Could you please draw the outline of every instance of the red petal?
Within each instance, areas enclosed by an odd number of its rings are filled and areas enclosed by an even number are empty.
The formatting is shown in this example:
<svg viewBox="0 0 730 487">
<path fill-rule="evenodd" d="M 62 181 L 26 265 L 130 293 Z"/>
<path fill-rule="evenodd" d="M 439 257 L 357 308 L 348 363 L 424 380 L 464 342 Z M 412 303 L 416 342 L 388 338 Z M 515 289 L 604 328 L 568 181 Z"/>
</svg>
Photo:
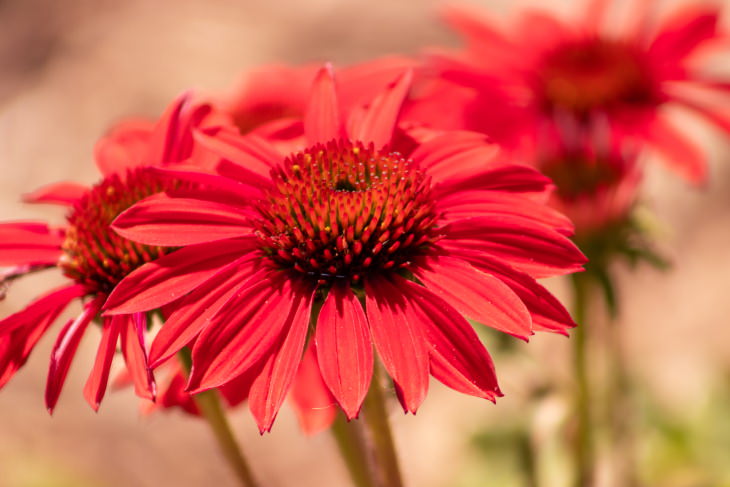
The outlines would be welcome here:
<svg viewBox="0 0 730 487">
<path fill-rule="evenodd" d="M 409 69 L 417 69 L 420 65 L 418 60 L 398 55 L 390 55 L 352 65 L 338 71 L 338 83 L 337 90 L 340 106 L 346 110 L 368 103 L 387 87 L 392 84 L 395 79 Z"/>
<path fill-rule="evenodd" d="M 235 177 L 235 175 L 223 174 L 245 183 L 253 179 L 264 181 L 269 180 L 270 170 L 280 164 L 284 158 L 271 144 L 257 136 L 251 135 L 243 136 L 231 132 L 225 129 L 209 129 L 195 132 L 195 141 L 208 151 L 218 156 L 223 161 L 228 161 L 233 163 L 245 172 L 245 177 Z"/>
<path fill-rule="evenodd" d="M 422 168 L 426 169 L 428 173 L 433 179 L 434 183 L 451 180 L 455 178 L 464 179 L 484 172 L 499 150 L 498 146 L 489 142 L 484 134 L 462 131 L 450 131 L 445 134 L 437 136 L 418 147 L 411 156 L 413 160 L 418 162 Z"/>
<path fill-rule="evenodd" d="M 152 343 L 150 354 L 151 367 L 155 368 L 168 359 L 193 340 L 209 323 L 212 318 L 233 295 L 240 290 L 241 282 L 245 284 L 253 270 L 253 262 L 248 262 L 247 265 L 230 265 L 219 272 L 214 279 L 209 279 L 174 306 L 174 310 L 167 319 Z"/>
<path fill-rule="evenodd" d="M 146 316 L 142 313 L 134 313 L 136 314 L 118 317 L 124 321 L 121 332 L 121 344 L 122 352 L 125 358 L 125 362 L 134 382 L 135 392 L 138 397 L 154 401 L 156 393 L 154 379 L 151 371 L 148 365 L 144 335 L 144 331 L 146 328 Z"/>
<path fill-rule="evenodd" d="M 377 150 L 390 143 L 404 100 L 410 89 L 413 75 L 412 70 L 409 69 L 402 74 L 389 86 L 377 96 L 373 100 L 370 104 L 352 111 L 351 115 L 348 121 L 348 134 L 352 140 L 359 141 L 366 143 L 372 142 Z"/>
<path fill-rule="evenodd" d="M 11 222 L 0 224 L 0 266 L 13 266 L 27 264 L 37 265 L 46 264 L 55 264 L 61 256 L 61 245 L 64 239 L 64 233 L 60 230 L 54 229 L 43 223 L 27 222 Z"/>
<path fill-rule="evenodd" d="M 45 393 L 45 401 L 48 411 L 52 413 L 62 389 L 72 360 L 87 326 L 99 311 L 103 302 L 103 296 L 99 296 L 87 304 L 81 314 L 67 323 L 59 334 L 56 342 L 52 351 Z"/>
<path fill-rule="evenodd" d="M 98 347 L 95 362 L 84 388 L 84 396 L 91 407 L 97 412 L 104 395 L 107 387 L 110 370 L 120 332 L 122 322 L 125 318 L 116 316 L 104 320 L 101 340 Z"/>
<path fill-rule="evenodd" d="M 704 183 L 707 178 L 707 167 L 704 155 L 698 146 L 694 144 L 665 117 L 656 117 L 647 127 L 649 141 L 654 148 L 663 155 L 663 159 L 682 176 L 694 183 L 699 184 Z"/>
<path fill-rule="evenodd" d="M 498 220 L 491 218 L 471 218 L 450 223 L 445 230 L 446 238 L 440 241 L 441 245 L 449 248 L 468 249 L 482 251 L 533 277 L 547 277 L 580 271 L 586 259 L 572 241 L 565 236 L 537 225 L 528 225 L 506 219 Z"/>
<path fill-rule="evenodd" d="M 261 372 L 253 382 L 249 394 L 249 406 L 262 434 L 270 430 L 292 382 L 302 359 L 311 313 L 314 290 L 297 289 L 294 298 L 290 303 L 283 333 L 283 339 L 267 359 Z"/>
<path fill-rule="evenodd" d="M 502 395 L 499 389 L 492 361 L 486 349 L 468 322 L 448 303 L 419 285 L 404 279 L 399 279 L 398 286 L 411 304 L 414 316 L 418 318 L 424 331 L 424 335 L 429 346 L 431 373 L 440 381 L 457 391 L 494 401 L 495 397 Z"/>
<path fill-rule="evenodd" d="M 178 182 L 186 182 L 191 184 L 182 186 L 181 188 L 168 190 L 164 193 L 173 197 L 209 200 L 237 206 L 245 206 L 253 199 L 260 197 L 263 182 L 250 180 L 243 182 L 218 175 L 217 173 L 202 172 L 199 168 L 180 165 L 174 165 L 176 169 L 158 168 L 150 168 L 149 171 L 162 179 Z"/>
<path fill-rule="evenodd" d="M 663 61 L 668 61 L 677 64 L 681 63 L 682 59 L 689 55 L 703 43 L 718 36 L 717 28 L 719 15 L 717 8 L 708 6 L 702 9 L 694 8 L 694 11 L 684 11 L 672 18 L 662 26 L 659 33 L 652 43 L 649 49 L 651 56 Z"/>
<path fill-rule="evenodd" d="M 193 366 L 187 388 L 193 393 L 219 386 L 244 373 L 248 369 L 268 356 L 286 328 L 290 325 L 294 310 L 303 304 L 303 295 L 311 292 L 304 289 L 302 285 L 290 281 L 287 276 L 276 271 L 261 271 L 253 276 L 235 297 L 227 302 L 212 320 L 210 325 L 200 334 L 193 349 Z"/>
<path fill-rule="evenodd" d="M 291 396 L 300 426 L 304 433 L 312 435 L 329 428 L 334 421 L 338 412 L 335 401 L 323 380 L 317 358 L 316 347 L 314 343 L 310 341 L 310 345 L 305 352 L 291 387 Z"/>
<path fill-rule="evenodd" d="M 250 258 L 249 252 L 253 247 L 255 239 L 233 239 L 220 242 L 214 242 L 191 246 L 175 251 L 138 268 L 116 285 L 105 304 L 106 314 L 122 314 L 153 310 L 182 297 L 215 275 L 225 266 L 235 261 Z"/>
<path fill-rule="evenodd" d="M 54 203 L 69 206 L 71 206 L 89 191 L 88 187 L 72 182 L 61 182 L 47 185 L 40 188 L 31 193 L 24 195 L 23 200 L 29 203 Z"/>
<path fill-rule="evenodd" d="M 526 340 L 532 333 L 532 323 L 530 315 L 524 304 L 510 288 L 496 277 L 479 271 L 463 260 L 451 257 L 434 255 L 423 259 L 414 269 L 415 276 L 431 291 L 442 298 L 464 315 L 476 321 L 495 329 Z"/>
<path fill-rule="evenodd" d="M 511 165 L 486 165 L 483 172 L 472 175 L 472 177 L 447 180 L 438 185 L 434 188 L 433 195 L 436 199 L 448 195 L 456 195 L 471 190 L 485 190 L 524 193 L 535 193 L 542 194 L 554 187 L 551 180 L 534 169 L 525 166 Z"/>
<path fill-rule="evenodd" d="M 367 319 L 358 299 L 347 285 L 334 284 L 331 288 L 318 317 L 315 338 L 318 358 L 323 379 L 349 419 L 357 417 L 364 399 L 369 389 L 373 368 L 373 359 L 372 346 Z"/>
<path fill-rule="evenodd" d="M 148 245 L 171 246 L 184 246 L 249 235 L 253 231 L 247 214 L 238 207 L 206 200 L 182 198 L 172 198 L 163 194 L 158 194 L 141 201 L 119 215 L 112 224 L 113 229 L 123 237 Z"/>
<path fill-rule="evenodd" d="M 405 411 L 415 413 L 427 394 L 428 386 L 428 370 L 429 366 L 428 347 L 420 320 L 414 316 L 411 303 L 396 286 L 384 279 L 371 279 L 366 282 L 366 311 L 373 341 L 384 366 L 394 381 Z"/>
<path fill-rule="evenodd" d="M 318 73 L 312 85 L 312 89 L 304 118 L 304 131 L 306 140 L 309 146 L 319 143 L 324 144 L 341 136 L 341 125 L 333 71 L 331 65 L 327 64 Z"/>
<path fill-rule="evenodd" d="M 117 173 L 122 174 L 128 168 L 136 167 L 145 164 L 153 128 L 153 122 L 146 120 L 128 120 L 118 124 L 104 137 L 97 142 L 94 148 L 94 152 L 96 164 L 102 175 L 106 176 Z"/>
<path fill-rule="evenodd" d="M 451 221 L 473 217 L 490 217 L 500 218 L 500 214 L 511 219 L 523 219 L 526 224 L 532 224 L 536 223 L 566 235 L 573 235 L 573 224 L 566 216 L 554 209 L 544 204 L 536 202 L 521 195 L 516 195 L 503 192 L 487 191 L 468 191 L 461 193 L 456 193 L 439 199 L 438 204 L 443 211 L 442 215 L 447 221 Z"/>
<path fill-rule="evenodd" d="M 493 275 L 510 287 L 519 297 L 528 309 L 532 317 L 534 331 L 545 331 L 556 332 L 567 336 L 567 329 L 576 326 L 567 310 L 552 294 L 528 275 L 517 271 L 497 260 L 480 253 L 465 252 L 459 255 L 476 268 Z"/>
<path fill-rule="evenodd" d="M 40 326 L 40 322 L 51 324 L 72 300 L 84 296 L 87 292 L 83 285 L 77 284 L 74 285 L 68 286 L 56 289 L 37 299 L 32 302 L 22 310 L 11 315 L 0 321 L 0 336 L 14 332 L 16 330 L 25 326 Z"/>
</svg>

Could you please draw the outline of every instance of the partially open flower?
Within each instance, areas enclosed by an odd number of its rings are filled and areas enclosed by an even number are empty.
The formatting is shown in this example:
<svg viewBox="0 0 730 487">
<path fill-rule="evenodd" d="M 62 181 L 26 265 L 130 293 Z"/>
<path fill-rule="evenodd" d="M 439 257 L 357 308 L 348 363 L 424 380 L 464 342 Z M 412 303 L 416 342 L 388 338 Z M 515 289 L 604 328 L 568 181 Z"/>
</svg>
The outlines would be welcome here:
<svg viewBox="0 0 730 487">
<path fill-rule="evenodd" d="M 699 56 L 719 44 L 718 9 L 710 6 L 686 8 L 656 26 L 646 7 L 651 2 L 634 2 L 638 6 L 631 19 L 609 34 L 603 25 L 605 1 L 591 1 L 583 19 L 564 21 L 542 12 L 525 11 L 508 31 L 498 28 L 480 12 L 464 8 L 451 8 L 446 11 L 446 20 L 468 41 L 465 51 L 433 53 L 431 66 L 440 74 L 429 89 L 431 93 L 413 106 L 412 118 L 443 127 L 442 108 L 446 102 L 457 116 L 448 121 L 450 127 L 482 131 L 510 149 L 535 153 L 548 137 L 561 136 L 565 126 L 578 124 L 589 130 L 608 125 L 615 140 L 646 143 L 677 171 L 692 182 L 704 182 L 707 170 L 703 154 L 665 112 L 666 107 L 685 108 L 730 133 L 728 80 L 714 78 L 696 65 Z"/>
<path fill-rule="evenodd" d="M 155 366 L 188 345 L 192 348 L 192 369 L 187 389 L 194 393 L 221 386 L 245 376 L 250 381 L 249 406 L 262 432 L 269 430 L 299 367 L 308 337 L 315 343 L 321 377 L 349 419 L 357 416 L 371 380 L 375 350 L 394 382 L 404 410 L 415 412 L 427 394 L 429 374 L 457 391 L 492 400 L 501 395 L 490 357 L 466 317 L 525 340 L 538 329 L 562 333 L 575 324 L 560 303 L 534 279 L 579 271 L 585 259 L 568 238 L 573 227 L 567 219 L 542 203 L 551 181 L 530 168 L 494 161 L 495 147 L 473 132 L 454 132 L 435 137 L 406 154 L 397 151 L 392 140 L 401 107 L 410 86 L 410 71 L 402 74 L 368 104 L 343 110 L 331 68 L 322 68 L 315 78 L 303 122 L 307 148 L 285 156 L 256 136 L 238 137 L 226 131 L 202 130 L 196 140 L 221 158 L 216 173 L 160 169 L 157 173 L 192 185 L 144 200 L 123 213 L 113 225 L 121 235 L 146 245 L 183 247 L 134 271 L 115 288 L 107 302 L 108 314 L 140 313 L 182 298 L 151 345 L 150 360 Z"/>
</svg>

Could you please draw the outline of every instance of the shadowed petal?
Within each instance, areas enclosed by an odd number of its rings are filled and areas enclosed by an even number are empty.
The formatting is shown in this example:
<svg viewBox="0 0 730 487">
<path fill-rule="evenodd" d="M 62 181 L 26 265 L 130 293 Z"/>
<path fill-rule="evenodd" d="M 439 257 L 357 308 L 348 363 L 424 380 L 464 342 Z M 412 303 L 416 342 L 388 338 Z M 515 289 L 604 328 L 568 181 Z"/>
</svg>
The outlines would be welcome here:
<svg viewBox="0 0 730 487">
<path fill-rule="evenodd" d="M 428 348 L 420 320 L 414 316 L 411 302 L 404 298 L 400 290 L 385 279 L 371 279 L 366 282 L 366 311 L 373 341 L 384 366 L 396 385 L 404 411 L 415 413 L 425 397 L 428 389 L 428 375 L 429 367 Z"/>
<path fill-rule="evenodd" d="M 99 296 L 87 304 L 81 314 L 67 323 L 59 334 L 56 342 L 52 351 L 45 393 L 45 401 L 48 412 L 52 413 L 62 389 L 72 360 L 75 354 L 81 339 L 89 323 L 99 311 L 105 296 Z"/>
<path fill-rule="evenodd" d="M 115 316 L 113 317 L 104 319 L 102 330 L 102 336 L 98 347 L 95 361 L 91 372 L 84 387 L 84 397 L 92 408 L 97 412 L 106 391 L 112 361 L 115 354 L 118 339 L 124 318 L 123 316 Z"/>
<path fill-rule="evenodd" d="M 136 314 L 122 316 L 123 322 L 121 333 L 121 347 L 125 362 L 133 380 L 136 395 L 142 398 L 154 401 L 156 392 L 156 387 L 152 373 L 148 365 L 144 334 L 146 327 L 146 315 L 143 313 L 134 313 Z"/>
<path fill-rule="evenodd" d="M 321 374 L 314 342 L 310 341 L 310 344 L 304 354 L 291 387 L 291 399 L 301 428 L 305 434 L 313 435 L 330 427 L 334 421 L 338 412 L 335 400 L 324 382 Z"/>
<path fill-rule="evenodd" d="M 367 319 L 359 301 L 347 285 L 334 284 L 331 288 L 318 317 L 315 337 L 317 349 L 317 354 L 323 379 L 349 419 L 355 418 L 359 413 L 363 401 L 369 389 L 373 368 L 372 346 Z"/>
</svg>

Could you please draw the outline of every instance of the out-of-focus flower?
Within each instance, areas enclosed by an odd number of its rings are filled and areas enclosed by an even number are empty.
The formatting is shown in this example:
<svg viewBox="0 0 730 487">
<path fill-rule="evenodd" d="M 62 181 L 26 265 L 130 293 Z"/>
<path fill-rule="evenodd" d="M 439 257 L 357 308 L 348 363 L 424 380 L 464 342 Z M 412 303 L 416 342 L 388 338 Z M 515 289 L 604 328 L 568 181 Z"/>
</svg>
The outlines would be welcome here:
<svg viewBox="0 0 730 487">
<path fill-rule="evenodd" d="M 410 117 L 439 127 L 462 128 L 484 132 L 508 149 L 534 151 L 551 138 L 562 135 L 565 126 L 580 125 L 586 128 L 608 125 L 615 140 L 646 143 L 663 156 L 663 160 L 692 182 L 701 182 L 707 177 L 704 155 L 665 113 L 666 107 L 674 106 L 690 110 L 729 133 L 730 80 L 716 79 L 698 67 L 699 57 L 720 45 L 721 35 L 718 29 L 718 9 L 710 6 L 685 8 L 657 25 L 647 7 L 651 2 L 637 2 L 629 22 L 621 24 L 620 33 L 610 34 L 605 26 L 604 1 L 591 2 L 583 19 L 563 21 L 549 14 L 526 10 L 508 30 L 499 28 L 481 12 L 466 8 L 448 8 L 445 18 L 466 40 L 467 48 L 463 51 L 433 53 L 431 67 L 438 72 L 438 77 L 425 83 L 420 102 L 413 105 Z M 442 108 L 447 105 L 452 116 L 444 117 Z"/>
<path fill-rule="evenodd" d="M 215 173 L 160 169 L 157 173 L 193 184 L 140 202 L 123 213 L 112 225 L 121 235 L 145 244 L 183 248 L 137 269 L 116 287 L 106 304 L 110 315 L 145 312 L 182 297 L 151 345 L 150 362 L 156 366 L 192 342 L 192 369 L 187 388 L 193 393 L 219 387 L 243 376 L 250 378 L 249 405 L 261 431 L 269 431 L 298 369 L 309 334 L 314 341 L 321 377 L 349 419 L 357 416 L 371 382 L 375 349 L 392 379 L 404 410 L 415 412 L 427 394 L 429 374 L 457 391 L 492 400 L 501 395 L 490 356 L 465 317 L 526 340 L 536 329 L 563 333 L 574 324 L 563 306 L 534 279 L 579 271 L 585 259 L 568 238 L 573 228 L 566 218 L 542 204 L 551 181 L 532 169 L 494 161 L 495 148 L 480 133 L 456 132 L 434 137 L 408 154 L 396 152 L 391 143 L 401 107 L 411 83 L 410 71 L 403 73 L 365 105 L 343 109 L 331 68 L 322 68 L 315 78 L 302 124 L 308 147 L 285 157 L 257 136 L 240 137 L 223 130 L 200 130 L 197 141 L 221 158 Z"/>
<path fill-rule="evenodd" d="M 110 224 L 118 214 L 140 200 L 177 184 L 152 174 L 148 168 L 165 166 L 187 159 L 193 152 L 192 128 L 217 124 L 219 118 L 208 105 L 195 102 L 187 95 L 177 99 L 156 123 L 138 120 L 123 122 L 97 143 L 95 159 L 103 179 L 90 188 L 73 183 L 57 183 L 42 188 L 26 197 L 28 202 L 61 204 L 69 208 L 65 224 L 57 227 L 38 222 L 10 222 L 0 224 L 0 266 L 6 267 L 2 276 L 5 282 L 39 270 L 54 268 L 59 270 L 69 279 L 68 283 L 43 295 L 18 312 L 0 321 L 0 387 L 4 385 L 25 362 L 36 344 L 66 307 L 74 300 L 83 302 L 83 312 L 67 323 L 59 333 L 52 352 L 45 395 L 46 405 L 50 412 L 55 407 L 72 360 L 82 337 L 91 321 L 101 320 L 102 335 L 94 365 L 84 389 L 85 399 L 97 410 L 106 390 L 112 360 L 119 342 L 138 395 L 149 400 L 155 398 L 155 383 L 148 365 L 144 334 L 147 328 L 146 313 L 123 314 L 104 318 L 100 317 L 100 310 L 108 295 L 122 278 L 140 266 L 170 252 L 171 248 L 143 245 L 127 240 L 111 230 Z"/>
</svg>

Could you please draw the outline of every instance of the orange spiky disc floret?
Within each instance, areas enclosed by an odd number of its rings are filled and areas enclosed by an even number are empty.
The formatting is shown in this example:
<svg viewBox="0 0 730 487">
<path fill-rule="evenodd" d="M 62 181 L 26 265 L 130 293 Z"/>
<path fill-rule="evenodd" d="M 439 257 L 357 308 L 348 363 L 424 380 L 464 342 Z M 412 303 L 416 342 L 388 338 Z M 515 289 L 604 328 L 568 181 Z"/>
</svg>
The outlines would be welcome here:
<svg viewBox="0 0 730 487">
<path fill-rule="evenodd" d="M 65 275 L 92 290 L 107 293 L 111 291 L 117 283 L 136 268 L 169 252 L 173 249 L 140 244 L 123 238 L 111 229 L 110 224 L 120 213 L 142 199 L 167 189 L 168 184 L 162 181 L 146 168 L 129 169 L 125 175 L 113 174 L 106 177 L 75 204 L 71 213 L 67 218 L 68 226 L 65 239 L 62 245 L 63 255 L 60 261 L 60 266 Z"/>
<path fill-rule="evenodd" d="M 257 234 L 265 253 L 276 266 L 297 271 L 324 283 L 336 278 L 348 279 L 356 283 L 369 273 L 395 270 L 407 267 L 413 257 L 420 254 L 439 238 L 435 226 L 437 216 L 431 196 L 430 181 L 421 171 L 412 167 L 412 162 L 396 152 L 378 151 L 358 143 L 334 141 L 318 145 L 289 157 L 273 176 L 274 188 L 259 208 L 263 217 L 258 224 Z"/>
</svg>

